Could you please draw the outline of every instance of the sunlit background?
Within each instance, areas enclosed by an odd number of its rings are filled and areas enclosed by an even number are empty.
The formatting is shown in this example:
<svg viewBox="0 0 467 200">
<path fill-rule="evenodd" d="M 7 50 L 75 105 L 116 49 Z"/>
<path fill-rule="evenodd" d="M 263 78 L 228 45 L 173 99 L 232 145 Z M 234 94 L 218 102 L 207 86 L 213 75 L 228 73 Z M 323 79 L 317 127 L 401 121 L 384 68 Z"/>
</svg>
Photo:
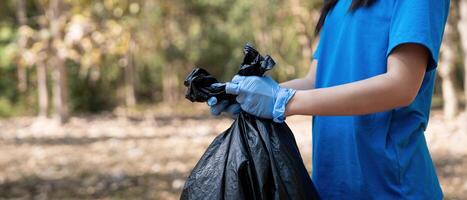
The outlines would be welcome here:
<svg viewBox="0 0 467 200">
<path fill-rule="evenodd" d="M 318 38 L 314 37 L 314 27 L 322 0 L 71 0 L 1 0 L 0 5 L 0 199 L 177 199 L 187 176 L 213 138 L 231 125 L 231 119 L 210 117 L 207 105 L 189 103 L 184 97 L 183 80 L 194 66 L 203 67 L 223 81 L 228 81 L 237 70 L 242 58 L 242 46 L 251 41 L 260 52 L 270 54 L 278 64 L 271 74 L 279 82 L 305 75 Z M 467 66 L 467 0 L 452 0 L 452 7 L 442 49 L 431 119 L 426 135 L 446 199 L 467 199 L 467 115 L 465 111 L 465 70 Z M 291 117 L 287 122 L 294 132 L 307 168 L 311 171 L 311 117 Z"/>
</svg>

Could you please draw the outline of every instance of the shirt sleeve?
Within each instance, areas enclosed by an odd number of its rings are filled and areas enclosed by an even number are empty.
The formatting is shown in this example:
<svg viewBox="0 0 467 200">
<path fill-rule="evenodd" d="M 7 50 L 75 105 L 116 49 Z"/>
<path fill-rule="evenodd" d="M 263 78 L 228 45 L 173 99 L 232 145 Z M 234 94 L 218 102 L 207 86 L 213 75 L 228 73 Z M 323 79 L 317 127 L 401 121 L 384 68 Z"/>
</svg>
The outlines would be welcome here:
<svg viewBox="0 0 467 200">
<path fill-rule="evenodd" d="M 449 9 L 450 0 L 395 0 L 394 11 L 392 16 L 389 37 L 389 45 L 387 53 L 388 57 L 396 47 L 403 44 L 412 43 L 421 45 L 427 48 L 430 53 L 430 59 L 429 64 L 427 67 L 427 72 L 437 67 L 439 52 Z"/>
</svg>

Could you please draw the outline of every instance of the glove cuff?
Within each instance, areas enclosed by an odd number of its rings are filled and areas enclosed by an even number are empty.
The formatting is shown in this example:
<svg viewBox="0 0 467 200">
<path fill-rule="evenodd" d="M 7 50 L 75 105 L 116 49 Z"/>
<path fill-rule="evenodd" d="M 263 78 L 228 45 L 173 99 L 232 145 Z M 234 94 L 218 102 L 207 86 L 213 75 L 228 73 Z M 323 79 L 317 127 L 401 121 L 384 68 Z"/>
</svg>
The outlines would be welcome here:
<svg viewBox="0 0 467 200">
<path fill-rule="evenodd" d="M 273 117 L 273 121 L 277 123 L 283 123 L 285 120 L 285 109 L 287 104 L 294 95 L 296 92 L 297 91 L 292 89 L 286 88 L 281 88 L 278 93 L 275 101 L 272 115 Z"/>
</svg>

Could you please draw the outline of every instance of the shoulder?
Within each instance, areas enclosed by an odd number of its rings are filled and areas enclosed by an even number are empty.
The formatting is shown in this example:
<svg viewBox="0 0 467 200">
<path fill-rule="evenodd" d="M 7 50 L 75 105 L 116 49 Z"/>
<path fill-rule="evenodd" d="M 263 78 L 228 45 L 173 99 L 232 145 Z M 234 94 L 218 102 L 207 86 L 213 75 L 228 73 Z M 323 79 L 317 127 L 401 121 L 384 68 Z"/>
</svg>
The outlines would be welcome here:
<svg viewBox="0 0 467 200">
<path fill-rule="evenodd" d="M 421 9 L 429 11 L 448 11 L 449 9 L 450 4 L 450 0 L 393 0 L 395 9 L 408 9 L 419 10 Z"/>
</svg>

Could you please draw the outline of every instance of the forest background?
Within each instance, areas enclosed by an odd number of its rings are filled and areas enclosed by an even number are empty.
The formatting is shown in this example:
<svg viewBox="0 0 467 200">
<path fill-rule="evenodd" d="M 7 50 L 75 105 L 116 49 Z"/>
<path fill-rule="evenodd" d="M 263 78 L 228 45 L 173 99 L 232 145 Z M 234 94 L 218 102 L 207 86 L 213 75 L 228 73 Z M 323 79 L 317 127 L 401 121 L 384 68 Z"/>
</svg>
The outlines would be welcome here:
<svg viewBox="0 0 467 200">
<path fill-rule="evenodd" d="M 318 0 L 73 0 L 1 0 L 0 5 L 0 141 L 1 146 L 0 171 L 0 197 L 10 198 L 121 197 L 154 197 L 164 199 L 176 198 L 184 179 L 213 137 L 228 127 L 229 119 L 209 117 L 206 105 L 188 103 L 184 96 L 183 80 L 194 66 L 203 67 L 223 81 L 228 81 L 238 69 L 242 56 L 242 46 L 251 41 L 257 49 L 272 56 L 279 65 L 269 74 L 279 82 L 306 75 L 312 54 L 319 38 L 314 36 L 314 27 L 318 18 L 322 1 Z M 467 197 L 467 151 L 462 146 L 467 140 L 465 105 L 467 100 L 467 0 L 452 0 L 450 14 L 441 51 L 437 82 L 433 99 L 433 115 L 428 130 L 433 136 L 427 136 L 435 156 L 435 162 L 448 198 Z M 289 124 L 296 129 L 297 139 L 307 140 L 299 146 L 310 170 L 310 122 L 308 118 L 292 118 Z M 164 158 L 161 152 L 177 147 L 182 150 Z M 111 145 L 117 145 L 122 149 L 116 150 Z M 134 158 L 133 164 L 127 163 Z"/>
</svg>

